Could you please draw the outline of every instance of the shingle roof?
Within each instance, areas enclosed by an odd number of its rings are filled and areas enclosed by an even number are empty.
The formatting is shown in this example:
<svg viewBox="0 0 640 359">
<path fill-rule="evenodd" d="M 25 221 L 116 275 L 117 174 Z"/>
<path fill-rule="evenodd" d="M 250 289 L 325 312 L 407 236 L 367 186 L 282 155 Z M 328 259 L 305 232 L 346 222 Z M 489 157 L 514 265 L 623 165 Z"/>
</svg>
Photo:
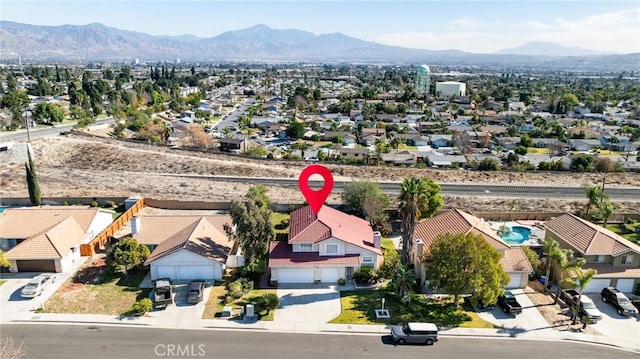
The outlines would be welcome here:
<svg viewBox="0 0 640 359">
<path fill-rule="evenodd" d="M 360 254 L 347 254 L 343 256 L 320 256 L 318 252 L 292 252 L 291 247 L 292 246 L 282 241 L 280 242 L 273 242 L 270 244 L 269 263 L 269 267 L 306 267 L 315 266 L 324 267 L 347 266 L 352 266 L 356 267 L 360 265 Z"/>
<path fill-rule="evenodd" d="M 156 260 L 184 249 L 204 257 L 219 261 L 226 261 L 228 255 L 234 243 L 223 233 L 222 233 L 204 217 L 201 217 L 181 229 L 170 237 L 160 243 L 154 250 L 145 262 L 145 266 Z"/>
<path fill-rule="evenodd" d="M 482 219 L 460 210 L 451 210 L 431 218 L 425 219 L 419 222 L 415 228 L 413 236 L 414 240 L 420 239 L 423 241 L 425 250 L 428 250 L 438 236 L 445 234 L 473 233 L 481 235 L 494 247 L 499 250 L 503 250 L 509 247 L 486 222 Z"/>
<path fill-rule="evenodd" d="M 545 222 L 544 226 L 559 238 L 571 246 L 578 252 L 583 255 L 608 255 L 617 256 L 630 251 L 640 254 L 640 247 L 609 230 L 571 214 L 565 214 Z"/>
<path fill-rule="evenodd" d="M 180 232 L 186 227 L 197 221 L 203 217 L 220 232 L 224 233 L 223 227 L 225 223 L 232 224 L 232 218 L 228 215 L 202 216 L 140 216 L 138 220 L 140 221 L 139 231 L 134 237 L 139 243 L 147 245 L 156 245 Z"/>
<path fill-rule="evenodd" d="M 22 208 L 9 208 L 0 214 L 0 237 L 5 238 L 28 238 L 49 228 L 61 222 L 70 217 L 73 217 L 82 230 L 86 233 L 94 218 L 101 209 L 82 206 L 75 207 L 63 206 L 58 207 Z"/>
<path fill-rule="evenodd" d="M 533 268 L 530 263 L 527 259 L 525 254 L 521 247 L 513 247 L 504 251 L 504 254 L 500 261 L 501 265 L 502 265 L 505 272 L 533 272 Z"/>
<path fill-rule="evenodd" d="M 67 217 L 66 219 L 30 237 L 8 251 L 5 255 L 7 259 L 11 260 L 34 259 L 46 259 L 61 258 L 67 254 L 71 249 L 83 242 L 87 235 L 73 217 Z"/>
<path fill-rule="evenodd" d="M 290 225 L 288 237 L 288 243 L 315 243 L 333 237 L 344 242 L 349 243 L 377 254 L 382 255 L 381 250 L 373 246 L 373 230 L 366 220 L 350 215 L 327 206 L 323 206 L 317 215 L 311 210 L 310 206 L 305 206 L 291 213 L 290 220 Z"/>
</svg>

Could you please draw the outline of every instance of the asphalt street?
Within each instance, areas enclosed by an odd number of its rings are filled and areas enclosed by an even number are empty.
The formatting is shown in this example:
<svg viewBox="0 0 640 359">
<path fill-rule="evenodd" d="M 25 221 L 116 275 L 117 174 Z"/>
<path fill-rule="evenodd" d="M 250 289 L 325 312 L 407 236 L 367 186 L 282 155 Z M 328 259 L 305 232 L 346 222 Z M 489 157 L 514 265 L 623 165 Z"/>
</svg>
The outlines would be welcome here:
<svg viewBox="0 0 640 359">
<path fill-rule="evenodd" d="M 56 125 L 56 127 L 45 127 L 41 128 L 31 129 L 29 133 L 31 139 L 47 137 L 58 136 L 61 132 L 68 131 L 72 130 L 75 124 L 67 124 L 63 125 Z M 7 141 L 25 141 L 29 138 L 26 130 L 21 130 L 19 131 L 9 132 L 5 132 L 0 135 L 0 142 Z M 111 117 L 108 117 L 96 120 L 95 125 L 111 123 L 115 120 Z"/>
<path fill-rule="evenodd" d="M 217 122 L 213 127 L 214 129 L 218 130 L 222 130 L 226 128 L 231 128 L 235 127 L 238 128 L 238 118 L 243 115 L 250 106 L 254 105 L 256 101 L 255 98 L 248 98 L 224 118 Z"/>
<path fill-rule="evenodd" d="M 113 326 L 50 324 L 3 324 L 2 335 L 7 335 L 23 345 L 27 358 L 33 359 L 116 358 L 156 358 L 160 357 L 245 358 L 279 359 L 284 358 L 308 359 L 323 358 L 376 359 L 433 357 L 442 358 L 516 358 L 520 359 L 554 357 L 566 359 L 638 358 L 637 354 L 608 347 L 569 342 L 547 342 L 526 340 L 465 337 L 451 337 L 443 338 L 432 346 L 417 345 L 395 346 L 389 336 L 333 334 L 280 334 L 256 331 L 234 330 L 178 330 Z"/>
</svg>

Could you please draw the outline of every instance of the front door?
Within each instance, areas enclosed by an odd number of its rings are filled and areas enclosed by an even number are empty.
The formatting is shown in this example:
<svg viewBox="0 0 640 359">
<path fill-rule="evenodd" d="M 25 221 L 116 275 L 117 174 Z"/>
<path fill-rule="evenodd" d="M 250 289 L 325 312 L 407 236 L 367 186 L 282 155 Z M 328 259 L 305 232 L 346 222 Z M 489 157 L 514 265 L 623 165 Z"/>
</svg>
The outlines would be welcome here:
<svg viewBox="0 0 640 359">
<path fill-rule="evenodd" d="M 354 267 L 346 267 L 345 270 L 345 274 L 346 280 L 351 280 L 353 279 Z"/>
</svg>

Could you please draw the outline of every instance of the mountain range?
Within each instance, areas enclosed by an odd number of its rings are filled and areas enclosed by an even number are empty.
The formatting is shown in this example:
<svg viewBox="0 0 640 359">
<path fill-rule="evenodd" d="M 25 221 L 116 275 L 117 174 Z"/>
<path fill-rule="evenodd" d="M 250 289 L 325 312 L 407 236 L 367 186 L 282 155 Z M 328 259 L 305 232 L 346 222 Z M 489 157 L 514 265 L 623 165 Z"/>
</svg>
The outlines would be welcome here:
<svg viewBox="0 0 640 359">
<path fill-rule="evenodd" d="M 211 38 L 200 38 L 192 35 L 170 36 L 157 36 L 114 28 L 97 23 L 80 25 L 40 26 L 0 20 L 0 60 L 45 61 L 130 61 L 137 58 L 143 61 L 173 61 L 178 58 L 184 61 L 247 62 L 277 61 L 282 62 L 362 62 L 419 63 L 461 65 L 479 65 L 488 64 L 521 66 L 564 67 L 574 69 L 607 67 L 615 63 L 619 72 L 627 67 L 636 68 L 640 54 L 620 55 L 604 55 L 577 48 L 568 48 L 553 44 L 526 44 L 516 49 L 504 50 L 496 54 L 474 54 L 458 50 L 442 50 L 438 51 L 415 49 L 384 45 L 351 37 L 340 33 L 316 35 L 310 32 L 294 29 L 274 29 L 264 25 L 258 25 L 245 29 L 225 32 Z"/>
</svg>

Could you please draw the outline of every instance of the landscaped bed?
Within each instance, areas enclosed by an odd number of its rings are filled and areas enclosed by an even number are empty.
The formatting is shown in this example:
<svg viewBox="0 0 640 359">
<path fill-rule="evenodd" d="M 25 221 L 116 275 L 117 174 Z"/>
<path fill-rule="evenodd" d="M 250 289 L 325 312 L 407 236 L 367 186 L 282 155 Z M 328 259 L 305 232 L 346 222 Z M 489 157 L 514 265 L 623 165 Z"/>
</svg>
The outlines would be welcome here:
<svg viewBox="0 0 640 359">
<path fill-rule="evenodd" d="M 216 283 L 215 287 L 212 287 L 208 302 L 206 304 L 202 319 L 212 319 L 219 318 L 222 311 L 225 306 L 233 307 L 234 313 L 239 313 L 242 307 L 244 309 L 246 304 L 254 304 L 254 309 L 258 320 L 273 321 L 275 309 L 270 311 L 269 313 L 257 304 L 257 298 L 266 293 L 276 293 L 276 289 L 253 289 L 240 298 L 231 301 L 227 301 L 228 295 L 228 291 L 224 283 Z"/>
<path fill-rule="evenodd" d="M 104 261 L 91 262 L 79 270 L 72 278 L 68 279 L 54 295 L 45 303 L 43 312 L 58 313 L 127 315 L 132 306 L 137 300 L 148 297 L 151 289 L 140 289 L 139 285 L 148 271 L 142 270 L 130 271 L 128 275 L 113 274 L 107 271 Z"/>
<path fill-rule="evenodd" d="M 391 291 L 385 290 L 365 290 L 361 291 L 341 291 L 341 302 L 342 310 L 339 316 L 330 321 L 330 323 L 353 324 L 397 324 L 409 322 L 433 322 L 442 327 L 496 328 L 494 325 L 481 319 L 472 309 L 462 304 L 456 309 L 451 301 L 432 302 L 428 303 L 419 295 L 414 295 L 412 301 L 406 305 L 399 302 Z M 391 317 L 389 320 L 376 320 L 374 309 L 381 309 L 381 298 L 385 298 L 385 309 L 389 309 Z"/>
</svg>

